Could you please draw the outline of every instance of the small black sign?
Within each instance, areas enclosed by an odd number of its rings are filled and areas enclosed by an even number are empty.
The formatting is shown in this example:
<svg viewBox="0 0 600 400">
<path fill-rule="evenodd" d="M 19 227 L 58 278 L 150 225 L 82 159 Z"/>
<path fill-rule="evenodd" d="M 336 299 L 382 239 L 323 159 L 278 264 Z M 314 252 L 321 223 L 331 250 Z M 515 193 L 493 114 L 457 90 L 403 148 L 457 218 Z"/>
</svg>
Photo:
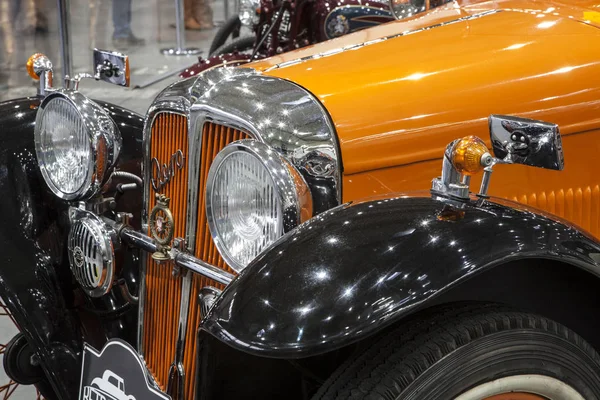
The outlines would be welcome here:
<svg viewBox="0 0 600 400">
<path fill-rule="evenodd" d="M 147 375 L 147 371 L 137 352 L 127 343 L 118 339 L 113 339 L 106 344 L 100 353 L 86 343 L 84 349 L 79 395 L 79 400 L 170 400 L 169 396 L 150 386 Z"/>
</svg>

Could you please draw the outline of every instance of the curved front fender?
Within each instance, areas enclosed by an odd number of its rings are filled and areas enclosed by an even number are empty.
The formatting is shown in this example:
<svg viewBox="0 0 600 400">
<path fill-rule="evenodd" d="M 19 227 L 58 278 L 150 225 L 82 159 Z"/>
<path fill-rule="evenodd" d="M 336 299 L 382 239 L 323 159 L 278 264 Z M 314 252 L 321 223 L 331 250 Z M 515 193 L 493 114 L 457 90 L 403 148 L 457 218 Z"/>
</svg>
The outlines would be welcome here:
<svg viewBox="0 0 600 400">
<path fill-rule="evenodd" d="M 498 200 L 481 206 L 469 205 L 461 212 L 453 211 L 427 194 L 418 197 L 400 196 L 341 206 L 317 216 L 283 238 L 245 270 L 223 293 L 203 323 L 203 329 L 235 348 L 258 355 L 286 358 L 311 356 L 341 347 L 363 338 L 404 317 L 426 302 L 474 274 L 512 260 L 530 257 L 557 259 L 600 275 L 600 249 L 595 242 L 574 228 L 519 204 Z"/>
</svg>

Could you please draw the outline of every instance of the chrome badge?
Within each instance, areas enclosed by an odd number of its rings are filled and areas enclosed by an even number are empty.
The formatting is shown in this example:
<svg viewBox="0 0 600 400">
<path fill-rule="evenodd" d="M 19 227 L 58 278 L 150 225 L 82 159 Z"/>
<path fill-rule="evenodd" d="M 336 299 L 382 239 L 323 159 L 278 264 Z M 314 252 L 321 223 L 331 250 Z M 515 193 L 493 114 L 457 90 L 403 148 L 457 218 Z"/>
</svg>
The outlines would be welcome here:
<svg viewBox="0 0 600 400">
<path fill-rule="evenodd" d="M 169 260 L 168 252 L 170 249 L 170 244 L 174 235 L 174 220 L 171 212 L 169 208 L 170 199 L 162 194 L 156 194 L 156 199 L 157 203 L 149 215 L 149 226 L 152 235 L 158 245 L 158 251 L 153 254 L 152 258 L 158 261 Z"/>
<path fill-rule="evenodd" d="M 80 268 L 84 267 L 85 261 L 85 257 L 82 249 L 78 246 L 77 245 L 74 249 L 73 254 L 73 260 L 76 266 Z"/>
<path fill-rule="evenodd" d="M 162 164 L 162 166 L 157 158 L 152 158 L 151 163 L 151 183 L 154 190 L 158 192 L 175 176 L 177 172 L 183 168 L 185 159 L 182 150 L 177 150 L 171 157 L 168 164 Z"/>
</svg>

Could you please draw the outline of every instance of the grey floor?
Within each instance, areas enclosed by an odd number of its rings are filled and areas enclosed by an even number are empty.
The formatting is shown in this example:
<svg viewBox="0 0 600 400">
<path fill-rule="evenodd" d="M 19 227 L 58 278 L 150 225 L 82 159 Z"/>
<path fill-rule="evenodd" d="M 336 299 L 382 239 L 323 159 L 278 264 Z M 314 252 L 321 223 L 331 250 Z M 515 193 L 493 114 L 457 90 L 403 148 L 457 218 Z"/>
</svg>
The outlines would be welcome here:
<svg viewBox="0 0 600 400">
<path fill-rule="evenodd" d="M 46 0 L 45 6 L 50 25 L 48 34 L 25 34 L 22 29 L 26 25 L 23 13 L 10 17 L 12 5 L 33 0 L 0 0 L 0 101 L 32 95 L 36 93 L 36 83 L 27 75 L 25 64 L 29 56 L 37 52 L 46 53 L 60 74 L 61 66 L 56 0 Z M 132 27 L 135 35 L 146 38 L 146 46 L 125 52 L 130 56 L 132 87 L 144 84 L 151 80 L 190 65 L 196 61 L 198 57 L 168 57 L 161 54 L 159 49 L 174 46 L 176 38 L 175 30 L 169 26 L 174 20 L 175 11 L 174 0 L 133 0 L 132 12 L 133 18 Z M 74 73 L 92 72 L 92 48 L 112 49 L 112 0 L 71 0 L 70 10 Z M 89 80 L 82 81 L 80 91 L 91 98 L 109 101 L 144 114 L 152 100 L 167 84 L 176 80 L 175 76 L 142 89 L 123 88 Z M 205 54 L 217 29 L 206 31 L 186 31 L 187 45 L 202 48 Z M 7 342 L 18 332 L 8 317 L 0 317 L 0 343 Z M 223 23 L 225 17 L 223 0 L 216 0 L 210 3 L 214 11 L 215 24 Z M 35 391 L 30 387 L 18 387 L 10 399 L 36 399 Z M 9 383 L 0 365 L 0 386 Z M 229 9 L 234 12 L 234 0 L 230 0 Z M 5 398 L 4 393 L 0 393 L 0 398 Z"/>
</svg>

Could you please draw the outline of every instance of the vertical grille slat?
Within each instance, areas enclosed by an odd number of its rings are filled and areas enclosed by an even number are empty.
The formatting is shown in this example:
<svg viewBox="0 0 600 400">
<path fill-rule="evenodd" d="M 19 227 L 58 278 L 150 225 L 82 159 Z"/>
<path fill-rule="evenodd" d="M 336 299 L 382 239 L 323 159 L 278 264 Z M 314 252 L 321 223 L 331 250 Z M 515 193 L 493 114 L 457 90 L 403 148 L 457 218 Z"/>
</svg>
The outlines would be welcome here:
<svg viewBox="0 0 600 400">
<path fill-rule="evenodd" d="M 143 351 L 147 365 L 162 389 L 166 389 L 169 368 L 175 357 L 175 346 L 177 335 L 182 280 L 172 276 L 172 266 L 167 263 L 159 265 L 148 256 L 145 284 L 144 321 L 144 333 L 142 341 Z M 175 237 L 185 237 L 185 230 L 187 210 L 188 172 L 189 165 L 187 121 L 186 117 L 166 112 L 156 115 L 151 128 L 150 147 L 150 158 L 157 158 L 161 164 L 168 164 L 172 154 L 179 149 L 183 151 L 185 158 L 184 168 L 176 173 L 169 183 L 160 191 L 171 199 L 170 207 L 175 221 Z M 199 168 L 199 181 L 191 183 L 198 186 L 198 203 L 192 205 L 197 212 L 196 240 L 193 244 L 195 256 L 229 272 L 233 272 L 221 257 L 214 244 L 209 230 L 205 210 L 206 204 L 205 195 L 208 173 L 216 155 L 226 146 L 233 141 L 250 138 L 247 134 L 238 130 L 212 123 L 205 123 L 202 132 L 200 163 L 193 168 Z M 196 335 L 202 313 L 196 301 L 202 287 L 211 286 L 222 288 L 221 284 L 194 274 L 192 281 L 190 304 L 185 342 L 184 367 L 186 373 L 184 398 L 192 399 L 194 395 L 196 360 Z M 151 188 L 147 213 L 155 206 L 154 192 Z"/>
</svg>

